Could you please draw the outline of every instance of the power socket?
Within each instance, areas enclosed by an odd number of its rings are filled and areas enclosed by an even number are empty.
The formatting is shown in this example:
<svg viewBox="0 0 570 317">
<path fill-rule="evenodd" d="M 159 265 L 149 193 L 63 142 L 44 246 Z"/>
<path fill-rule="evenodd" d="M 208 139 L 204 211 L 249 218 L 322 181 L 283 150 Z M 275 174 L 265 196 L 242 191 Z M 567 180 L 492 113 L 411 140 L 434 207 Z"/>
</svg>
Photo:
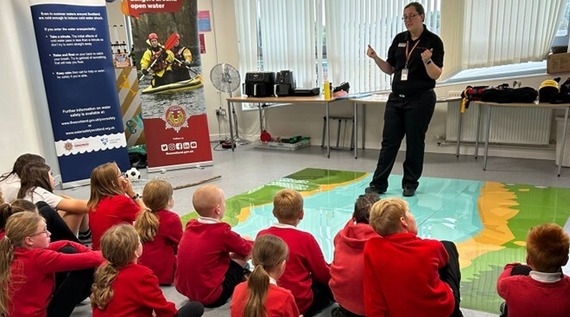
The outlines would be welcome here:
<svg viewBox="0 0 570 317">
<path fill-rule="evenodd" d="M 220 107 L 217 109 L 216 110 L 216 115 L 219 116 L 226 116 L 226 110 Z"/>
</svg>

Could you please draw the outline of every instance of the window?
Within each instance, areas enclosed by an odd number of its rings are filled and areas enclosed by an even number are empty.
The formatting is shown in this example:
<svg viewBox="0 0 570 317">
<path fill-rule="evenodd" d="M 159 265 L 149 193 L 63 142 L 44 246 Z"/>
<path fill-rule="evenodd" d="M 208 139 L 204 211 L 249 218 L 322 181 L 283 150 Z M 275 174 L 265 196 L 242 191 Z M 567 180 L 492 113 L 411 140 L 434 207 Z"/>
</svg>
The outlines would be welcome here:
<svg viewBox="0 0 570 317">
<path fill-rule="evenodd" d="M 560 23 L 553 42 L 553 48 L 559 47 L 568 48 L 568 44 L 570 41 L 569 33 L 570 25 L 569 20 L 570 22 L 570 1 L 566 1 L 565 9 L 560 18 Z"/>
<path fill-rule="evenodd" d="M 241 0 L 235 2 L 237 18 L 240 72 L 292 70 L 297 82 L 297 86 L 306 88 L 319 86 L 325 78 L 337 85 L 345 81 L 350 83 L 352 92 L 390 89 L 390 77 L 382 73 L 365 53 L 368 44 L 372 44 L 379 53 L 386 54 L 394 36 L 405 29 L 401 19 L 403 10 L 410 0 L 379 1 L 375 0 L 282 0 L 278 1 L 256 0 Z M 426 11 L 426 23 L 429 29 L 439 33 L 439 0 L 421 1 Z M 254 38 L 251 34 L 258 34 Z"/>
<path fill-rule="evenodd" d="M 523 74 L 544 73 L 545 65 L 544 61 L 551 48 L 561 14 L 562 8 L 566 7 L 566 0 L 557 0 L 541 2 L 530 0 L 521 0 L 516 2 L 493 0 L 467 0 L 454 3 L 445 0 L 442 9 L 442 35 L 447 53 L 451 51 L 455 54 L 446 54 L 444 72 L 441 79 L 451 83 L 463 80 L 486 79 L 501 77 L 519 76 Z"/>
<path fill-rule="evenodd" d="M 396 34 L 406 30 L 400 16 L 409 0 L 380 1 L 376 0 L 235 0 L 238 32 L 240 69 L 242 73 L 259 70 L 276 72 L 285 69 L 293 71 L 298 87 L 318 87 L 325 77 L 335 85 L 345 81 L 350 83 L 352 92 L 378 91 L 390 89 L 391 78 L 380 71 L 372 60 L 365 55 L 367 45 L 371 44 L 381 57 L 385 58 L 392 40 Z M 462 78 L 466 80 L 480 76 L 469 72 L 477 71 L 485 75 L 498 76 L 510 72 L 505 65 L 509 65 L 520 72 L 543 72 L 545 68 L 544 60 L 550 50 L 552 44 L 560 42 L 567 46 L 570 11 L 568 0 L 537 1 L 533 0 L 506 1 L 496 0 L 420 0 L 425 10 L 425 24 L 429 30 L 441 36 L 446 50 L 444 72 L 440 80 L 456 81 Z"/>
</svg>

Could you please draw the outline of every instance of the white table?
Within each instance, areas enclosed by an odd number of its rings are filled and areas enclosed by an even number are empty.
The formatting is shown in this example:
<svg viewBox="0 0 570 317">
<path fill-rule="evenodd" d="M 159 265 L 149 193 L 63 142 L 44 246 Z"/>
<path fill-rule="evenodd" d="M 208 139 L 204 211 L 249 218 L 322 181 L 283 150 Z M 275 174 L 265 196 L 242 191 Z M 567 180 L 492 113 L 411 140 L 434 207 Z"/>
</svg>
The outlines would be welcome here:
<svg viewBox="0 0 570 317">
<path fill-rule="evenodd" d="M 366 124 L 365 120 L 366 112 L 366 105 L 369 104 L 386 104 L 388 100 L 390 94 L 388 91 L 383 93 L 379 93 L 364 97 L 358 98 L 350 98 L 354 105 L 354 109 L 353 109 L 355 120 L 355 124 L 357 124 L 356 116 L 357 110 L 357 105 L 362 105 L 362 118 L 363 118 L 361 126 L 362 136 L 362 149 L 365 150 L 365 130 Z M 452 101 L 457 101 L 462 99 L 459 97 L 438 97 L 435 103 L 444 103 Z M 461 112 L 460 117 L 458 131 L 457 152 L 457 156 L 459 156 L 460 143 L 461 131 Z M 355 131 L 355 157 L 357 157 L 358 137 Z"/>
<path fill-rule="evenodd" d="M 486 133 L 485 140 L 484 159 L 483 170 L 486 170 L 488 155 L 488 148 L 492 114 L 492 110 L 497 107 L 514 108 L 542 108 L 561 109 L 565 109 L 562 143 L 559 155 L 558 177 L 560 177 L 562 165 L 563 164 L 564 152 L 570 107 L 570 103 L 559 104 L 541 103 L 536 102 L 532 103 L 499 103 L 479 101 L 474 101 L 478 108 L 477 124 L 476 141 L 475 158 L 478 154 L 479 126 L 480 126 L 482 107 L 488 107 L 489 109 L 486 124 Z"/>
<path fill-rule="evenodd" d="M 325 108 L 325 114 L 327 125 L 326 133 L 327 145 L 327 158 L 330 158 L 330 135 L 329 104 L 339 100 L 333 98 L 325 100 L 323 96 L 294 96 L 272 97 L 253 97 L 242 96 L 238 97 L 226 98 L 227 103 L 230 127 L 230 137 L 232 141 L 232 152 L 235 148 L 233 128 L 232 109 L 231 110 L 232 103 L 244 103 L 267 104 L 271 103 L 288 104 L 310 103 L 317 104 L 324 104 Z M 353 124 L 355 139 L 357 139 L 356 130 L 356 125 Z M 355 158 L 357 158 L 357 143 L 355 143 Z M 354 108 L 355 121 L 356 123 L 356 108 Z"/>
</svg>

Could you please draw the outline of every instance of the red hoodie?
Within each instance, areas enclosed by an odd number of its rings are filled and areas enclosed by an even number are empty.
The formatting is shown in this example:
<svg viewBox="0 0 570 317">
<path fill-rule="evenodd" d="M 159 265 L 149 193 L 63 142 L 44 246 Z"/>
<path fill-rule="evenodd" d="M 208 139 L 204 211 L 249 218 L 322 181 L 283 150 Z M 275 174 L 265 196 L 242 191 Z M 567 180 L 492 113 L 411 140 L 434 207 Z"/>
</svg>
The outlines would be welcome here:
<svg viewBox="0 0 570 317">
<path fill-rule="evenodd" d="M 355 219 L 351 219 L 338 233 L 335 237 L 334 242 L 334 258 L 330 268 L 331 277 L 329 285 L 336 301 L 339 305 L 353 313 L 359 315 L 365 315 L 364 305 L 363 282 L 364 259 L 363 255 L 364 245 L 369 239 L 378 235 L 369 224 L 361 223 L 355 223 Z"/>
</svg>

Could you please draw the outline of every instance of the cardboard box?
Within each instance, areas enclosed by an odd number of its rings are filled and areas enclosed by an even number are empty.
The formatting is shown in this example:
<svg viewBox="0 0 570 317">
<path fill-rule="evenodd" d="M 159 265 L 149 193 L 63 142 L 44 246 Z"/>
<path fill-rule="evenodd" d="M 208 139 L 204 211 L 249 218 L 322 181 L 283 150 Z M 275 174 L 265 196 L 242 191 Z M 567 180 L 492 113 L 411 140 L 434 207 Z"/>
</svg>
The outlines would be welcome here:
<svg viewBox="0 0 570 317">
<path fill-rule="evenodd" d="M 552 74 L 570 72 L 570 53 L 561 53 L 559 54 L 552 54 L 547 57 L 547 73 Z"/>
</svg>

